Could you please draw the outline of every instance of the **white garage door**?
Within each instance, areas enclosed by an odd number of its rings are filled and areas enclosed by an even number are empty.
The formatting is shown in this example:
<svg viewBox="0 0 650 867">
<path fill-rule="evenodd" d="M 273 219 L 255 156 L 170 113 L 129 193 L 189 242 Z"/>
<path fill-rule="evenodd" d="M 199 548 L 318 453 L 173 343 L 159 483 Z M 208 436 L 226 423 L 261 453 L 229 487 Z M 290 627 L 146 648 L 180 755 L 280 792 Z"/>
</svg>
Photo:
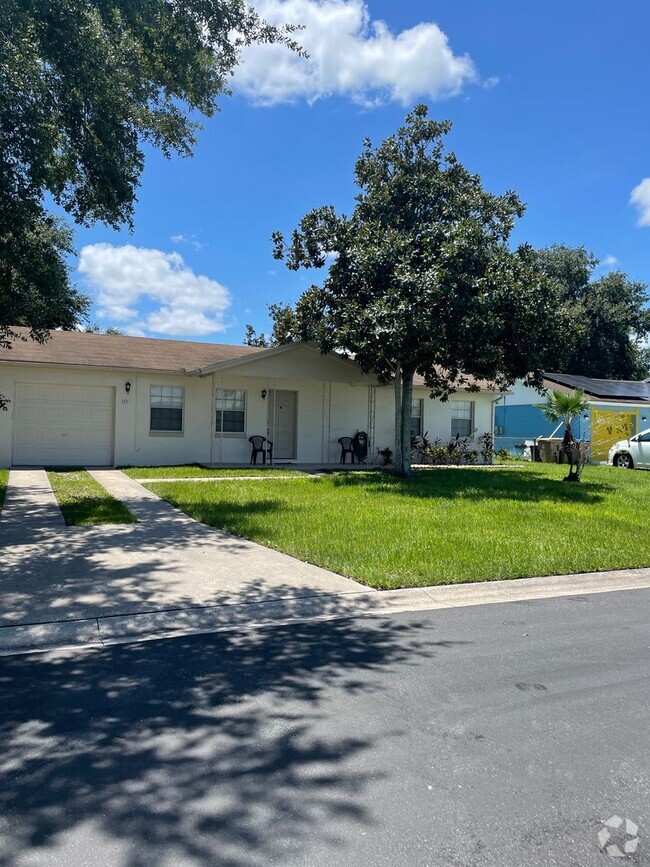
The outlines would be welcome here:
<svg viewBox="0 0 650 867">
<path fill-rule="evenodd" d="M 13 465 L 73 466 L 106 466 L 113 464 L 113 426 L 115 396 L 113 387 L 85 387 L 22 383 L 16 385 L 13 430 Z"/>
</svg>

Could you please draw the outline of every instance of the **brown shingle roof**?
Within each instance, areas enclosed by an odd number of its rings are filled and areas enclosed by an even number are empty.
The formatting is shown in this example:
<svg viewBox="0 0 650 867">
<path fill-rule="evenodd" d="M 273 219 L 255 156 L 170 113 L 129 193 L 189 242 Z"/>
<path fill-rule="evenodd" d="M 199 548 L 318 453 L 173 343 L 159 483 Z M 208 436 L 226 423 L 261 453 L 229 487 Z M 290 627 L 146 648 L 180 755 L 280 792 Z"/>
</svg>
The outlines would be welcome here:
<svg viewBox="0 0 650 867">
<path fill-rule="evenodd" d="M 219 362 L 240 358 L 261 351 L 258 347 L 122 336 L 70 331 L 52 331 L 50 339 L 44 345 L 30 339 L 15 341 L 9 349 L 0 348 L 0 363 L 30 363 L 85 366 L 106 368 L 152 370 L 169 372 L 191 370 Z M 24 328 L 14 328 L 16 332 L 28 337 L 29 331 Z"/>
<path fill-rule="evenodd" d="M 43 345 L 29 338 L 29 329 L 14 327 L 14 331 L 28 339 L 14 341 L 10 349 L 0 348 L 0 363 L 28 363 L 85 366 L 100 368 L 126 369 L 174 372 L 196 371 L 214 364 L 246 357 L 265 350 L 259 347 L 113 335 L 71 331 L 52 331 L 50 339 Z M 482 390 L 492 390 L 488 382 L 467 375 L 468 383 L 474 383 Z M 413 385 L 424 386 L 423 378 L 416 374 Z M 459 392 L 466 388 L 465 384 L 458 387 Z"/>
<path fill-rule="evenodd" d="M 481 391 L 490 391 L 499 394 L 499 387 L 487 380 L 480 379 L 468 374 L 463 374 L 464 379 L 468 381 L 456 385 L 457 391 L 460 392 L 468 389 L 468 386 L 475 386 Z M 418 374 L 414 375 L 414 386 L 420 387 L 425 386 L 424 377 Z"/>
</svg>

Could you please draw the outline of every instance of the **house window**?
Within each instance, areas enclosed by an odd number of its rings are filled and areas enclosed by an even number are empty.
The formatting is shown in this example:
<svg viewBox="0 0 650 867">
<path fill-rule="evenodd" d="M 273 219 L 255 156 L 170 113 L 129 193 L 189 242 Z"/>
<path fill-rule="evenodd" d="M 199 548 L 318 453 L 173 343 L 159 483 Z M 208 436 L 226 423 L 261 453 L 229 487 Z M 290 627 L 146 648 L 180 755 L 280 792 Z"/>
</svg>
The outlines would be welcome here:
<svg viewBox="0 0 650 867">
<path fill-rule="evenodd" d="M 411 436 L 422 436 L 423 428 L 423 399 L 412 399 L 411 422 Z"/>
<path fill-rule="evenodd" d="M 215 406 L 216 410 L 215 429 L 216 433 L 233 434 L 244 434 L 246 429 L 246 394 L 245 390 L 229 389 L 216 389 Z"/>
<path fill-rule="evenodd" d="M 184 393 L 183 387 L 161 386 L 150 386 L 150 431 L 183 432 L 183 415 Z"/>
<path fill-rule="evenodd" d="M 472 436 L 474 431 L 474 401 L 451 401 L 451 434 L 452 438 L 459 436 L 463 438 Z"/>
</svg>

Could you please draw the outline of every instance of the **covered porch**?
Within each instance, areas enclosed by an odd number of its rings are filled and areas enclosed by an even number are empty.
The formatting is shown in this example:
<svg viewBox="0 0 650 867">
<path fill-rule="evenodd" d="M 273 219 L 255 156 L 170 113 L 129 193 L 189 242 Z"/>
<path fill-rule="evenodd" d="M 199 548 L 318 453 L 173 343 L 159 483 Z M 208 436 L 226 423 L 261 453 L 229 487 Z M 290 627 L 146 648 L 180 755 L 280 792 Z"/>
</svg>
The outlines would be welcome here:
<svg viewBox="0 0 650 867">
<path fill-rule="evenodd" d="M 375 410 L 377 383 L 349 361 L 332 355 L 324 356 L 314 347 L 304 344 L 292 344 L 262 352 L 249 359 L 223 363 L 191 373 L 212 382 L 214 430 L 206 466 L 250 467 L 252 448 L 249 437 L 265 437 L 264 450 L 272 443 L 272 460 L 276 467 L 284 465 L 295 468 L 326 469 L 340 466 L 341 446 L 338 441 L 342 437 L 353 437 L 359 430 L 368 434 L 368 466 L 376 458 L 375 435 Z M 264 452 L 256 455 L 257 466 L 263 468 Z M 345 465 L 352 466 L 348 453 Z"/>
</svg>

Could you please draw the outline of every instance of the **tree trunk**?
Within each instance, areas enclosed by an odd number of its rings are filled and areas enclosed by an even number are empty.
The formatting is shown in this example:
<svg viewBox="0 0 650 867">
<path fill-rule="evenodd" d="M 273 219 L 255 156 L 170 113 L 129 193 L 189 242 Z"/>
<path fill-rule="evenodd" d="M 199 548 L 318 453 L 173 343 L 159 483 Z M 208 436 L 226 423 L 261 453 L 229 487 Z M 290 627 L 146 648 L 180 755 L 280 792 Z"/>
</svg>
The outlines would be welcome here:
<svg viewBox="0 0 650 867">
<path fill-rule="evenodd" d="M 411 419 L 413 383 L 414 371 L 401 369 L 396 377 L 395 386 L 396 420 L 395 428 L 396 442 L 395 474 L 400 477 L 409 477 L 411 473 Z"/>
<path fill-rule="evenodd" d="M 580 482 L 579 454 L 576 457 L 576 443 L 570 422 L 565 422 L 565 432 L 562 445 L 562 450 L 566 455 L 569 462 L 569 470 L 568 474 L 563 481 Z"/>
</svg>

